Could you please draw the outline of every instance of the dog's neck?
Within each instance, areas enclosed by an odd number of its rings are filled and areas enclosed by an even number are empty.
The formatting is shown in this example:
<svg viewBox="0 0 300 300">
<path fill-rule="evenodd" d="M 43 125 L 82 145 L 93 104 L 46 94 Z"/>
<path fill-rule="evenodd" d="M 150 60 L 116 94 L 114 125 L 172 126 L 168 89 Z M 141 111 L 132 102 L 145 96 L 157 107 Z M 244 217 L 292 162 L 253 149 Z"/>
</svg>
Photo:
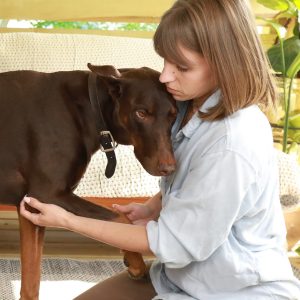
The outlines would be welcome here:
<svg viewBox="0 0 300 300">
<path fill-rule="evenodd" d="M 94 88 L 97 95 L 95 93 L 94 97 L 97 97 L 97 106 L 93 109 L 100 110 L 95 115 L 101 115 L 101 122 L 102 122 L 101 126 L 106 130 L 110 131 L 115 141 L 119 144 L 129 145 L 131 144 L 130 137 L 128 131 L 122 124 L 119 117 L 118 100 L 112 98 L 108 91 L 106 84 L 100 80 L 97 80 L 97 89 L 95 85 Z"/>
<path fill-rule="evenodd" d="M 118 109 L 116 106 L 114 99 L 110 98 L 108 99 L 103 104 L 103 109 L 104 107 L 103 115 L 107 125 L 108 129 L 112 134 L 114 138 L 117 142 L 119 144 L 128 145 L 132 145 L 131 140 L 127 129 L 121 124 Z"/>
</svg>

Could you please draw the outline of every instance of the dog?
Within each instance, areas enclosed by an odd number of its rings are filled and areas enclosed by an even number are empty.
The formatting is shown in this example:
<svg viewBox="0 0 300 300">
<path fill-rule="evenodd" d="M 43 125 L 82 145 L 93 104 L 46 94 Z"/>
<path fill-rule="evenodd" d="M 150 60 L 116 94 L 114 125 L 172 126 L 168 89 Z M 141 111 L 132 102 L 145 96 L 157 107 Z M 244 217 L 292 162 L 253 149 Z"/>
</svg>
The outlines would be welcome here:
<svg viewBox="0 0 300 300">
<path fill-rule="evenodd" d="M 172 173 L 176 166 L 170 139 L 171 128 L 176 118 L 177 111 L 174 99 L 166 90 L 165 86 L 159 82 L 159 72 L 145 67 L 137 69 L 117 69 L 112 66 L 95 66 L 88 63 L 89 71 L 62 71 L 51 73 L 44 73 L 33 71 L 15 71 L 0 73 L 0 138 L 1 142 L 0 155 L 0 204 L 16 206 L 19 212 L 19 204 L 25 195 L 35 197 L 45 203 L 56 204 L 77 215 L 104 220 L 119 222 L 128 222 L 125 217 L 109 209 L 96 205 L 77 196 L 73 192 L 84 173 L 92 155 L 100 148 L 107 156 L 107 166 L 104 174 L 109 178 L 113 175 L 116 164 L 114 149 L 118 144 L 133 145 L 135 155 L 147 172 L 155 176 L 164 176 Z M 20 294 L 22 300 L 38 300 L 40 277 L 40 266 L 45 228 L 34 225 L 19 214 L 21 253 L 21 289 Z M 144 276 L 145 266 L 142 257 L 138 253 L 125 252 L 124 260 L 129 264 L 128 270 L 132 277 Z"/>
</svg>

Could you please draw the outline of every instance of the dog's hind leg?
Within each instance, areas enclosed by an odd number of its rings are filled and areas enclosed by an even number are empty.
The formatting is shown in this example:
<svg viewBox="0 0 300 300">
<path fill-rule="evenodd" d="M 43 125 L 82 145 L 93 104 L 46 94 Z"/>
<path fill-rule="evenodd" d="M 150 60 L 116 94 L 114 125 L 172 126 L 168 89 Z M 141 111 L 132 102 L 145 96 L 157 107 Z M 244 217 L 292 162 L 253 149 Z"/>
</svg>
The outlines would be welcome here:
<svg viewBox="0 0 300 300">
<path fill-rule="evenodd" d="M 20 241 L 21 263 L 22 268 L 21 273 L 21 293 L 20 291 L 21 300 L 39 300 L 39 291 L 41 268 L 41 260 L 43 248 L 43 244 L 45 228 L 37 226 L 32 223 L 20 215 L 18 207 L 19 220 L 20 228 Z"/>
</svg>

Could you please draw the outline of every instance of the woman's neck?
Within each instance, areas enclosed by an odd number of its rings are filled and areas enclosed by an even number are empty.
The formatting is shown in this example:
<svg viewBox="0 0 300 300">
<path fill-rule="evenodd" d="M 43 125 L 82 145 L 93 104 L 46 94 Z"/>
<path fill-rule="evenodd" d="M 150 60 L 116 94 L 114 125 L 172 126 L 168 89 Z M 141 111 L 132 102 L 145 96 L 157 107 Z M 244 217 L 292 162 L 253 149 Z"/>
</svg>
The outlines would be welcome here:
<svg viewBox="0 0 300 300">
<path fill-rule="evenodd" d="M 180 128 L 184 127 L 193 116 L 196 112 L 198 112 L 200 108 L 204 103 L 215 91 L 215 90 L 201 97 L 197 98 L 194 99 L 189 102 L 185 115 L 181 124 Z"/>
<path fill-rule="evenodd" d="M 198 107 L 194 106 L 194 100 L 190 100 L 192 101 L 189 101 L 188 108 L 187 106 L 186 111 L 183 119 L 181 123 L 180 128 L 183 128 L 188 122 L 190 120 L 197 110 L 197 108 Z"/>
<path fill-rule="evenodd" d="M 198 98 L 196 98 L 192 101 L 193 103 L 193 108 L 196 110 L 194 111 L 198 111 L 199 109 L 205 102 L 210 96 L 216 92 L 216 89 L 213 90 L 202 96 Z"/>
</svg>

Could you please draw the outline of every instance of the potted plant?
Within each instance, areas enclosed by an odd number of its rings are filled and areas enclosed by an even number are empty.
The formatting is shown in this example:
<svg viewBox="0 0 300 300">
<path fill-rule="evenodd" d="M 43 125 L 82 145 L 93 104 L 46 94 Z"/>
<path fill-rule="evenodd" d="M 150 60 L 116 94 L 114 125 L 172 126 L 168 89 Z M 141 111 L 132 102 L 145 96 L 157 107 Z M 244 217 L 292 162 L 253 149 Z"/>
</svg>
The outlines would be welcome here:
<svg viewBox="0 0 300 300">
<path fill-rule="evenodd" d="M 298 161 L 300 162 L 300 103 L 298 103 L 298 109 L 291 109 L 291 103 L 293 92 L 293 87 L 298 84 L 299 86 L 299 91 L 295 91 L 296 97 L 296 101 L 300 102 L 300 13 L 300 0 L 257 0 L 258 3 L 270 9 L 278 11 L 272 19 L 261 19 L 272 27 L 276 33 L 276 38 L 272 46 L 267 50 L 267 54 L 274 72 L 280 79 L 280 88 L 282 96 L 282 115 L 276 118 L 271 118 L 271 122 L 274 128 L 282 128 L 283 133 L 281 142 L 283 151 L 289 153 L 294 151 L 298 151 Z"/>
<path fill-rule="evenodd" d="M 280 77 L 280 82 L 282 114 L 277 118 L 268 116 L 274 129 L 278 128 L 283 131 L 281 143 L 283 152 L 290 153 L 296 152 L 300 165 L 300 103 L 296 103 L 296 109 L 291 107 L 292 97 L 294 84 L 296 81 L 299 88 L 294 91 L 295 101 L 300 101 L 300 0 L 256 0 L 256 2 L 270 9 L 278 11 L 272 19 L 262 19 L 266 22 L 276 31 L 276 38 L 272 46 L 267 49 L 267 54 L 274 73 Z M 300 255 L 299 241 L 294 247 L 295 252 Z M 290 224 L 293 233 L 297 229 L 292 221 Z M 298 218 L 299 210 L 291 213 Z M 276 140 L 275 134 L 274 139 Z"/>
</svg>

